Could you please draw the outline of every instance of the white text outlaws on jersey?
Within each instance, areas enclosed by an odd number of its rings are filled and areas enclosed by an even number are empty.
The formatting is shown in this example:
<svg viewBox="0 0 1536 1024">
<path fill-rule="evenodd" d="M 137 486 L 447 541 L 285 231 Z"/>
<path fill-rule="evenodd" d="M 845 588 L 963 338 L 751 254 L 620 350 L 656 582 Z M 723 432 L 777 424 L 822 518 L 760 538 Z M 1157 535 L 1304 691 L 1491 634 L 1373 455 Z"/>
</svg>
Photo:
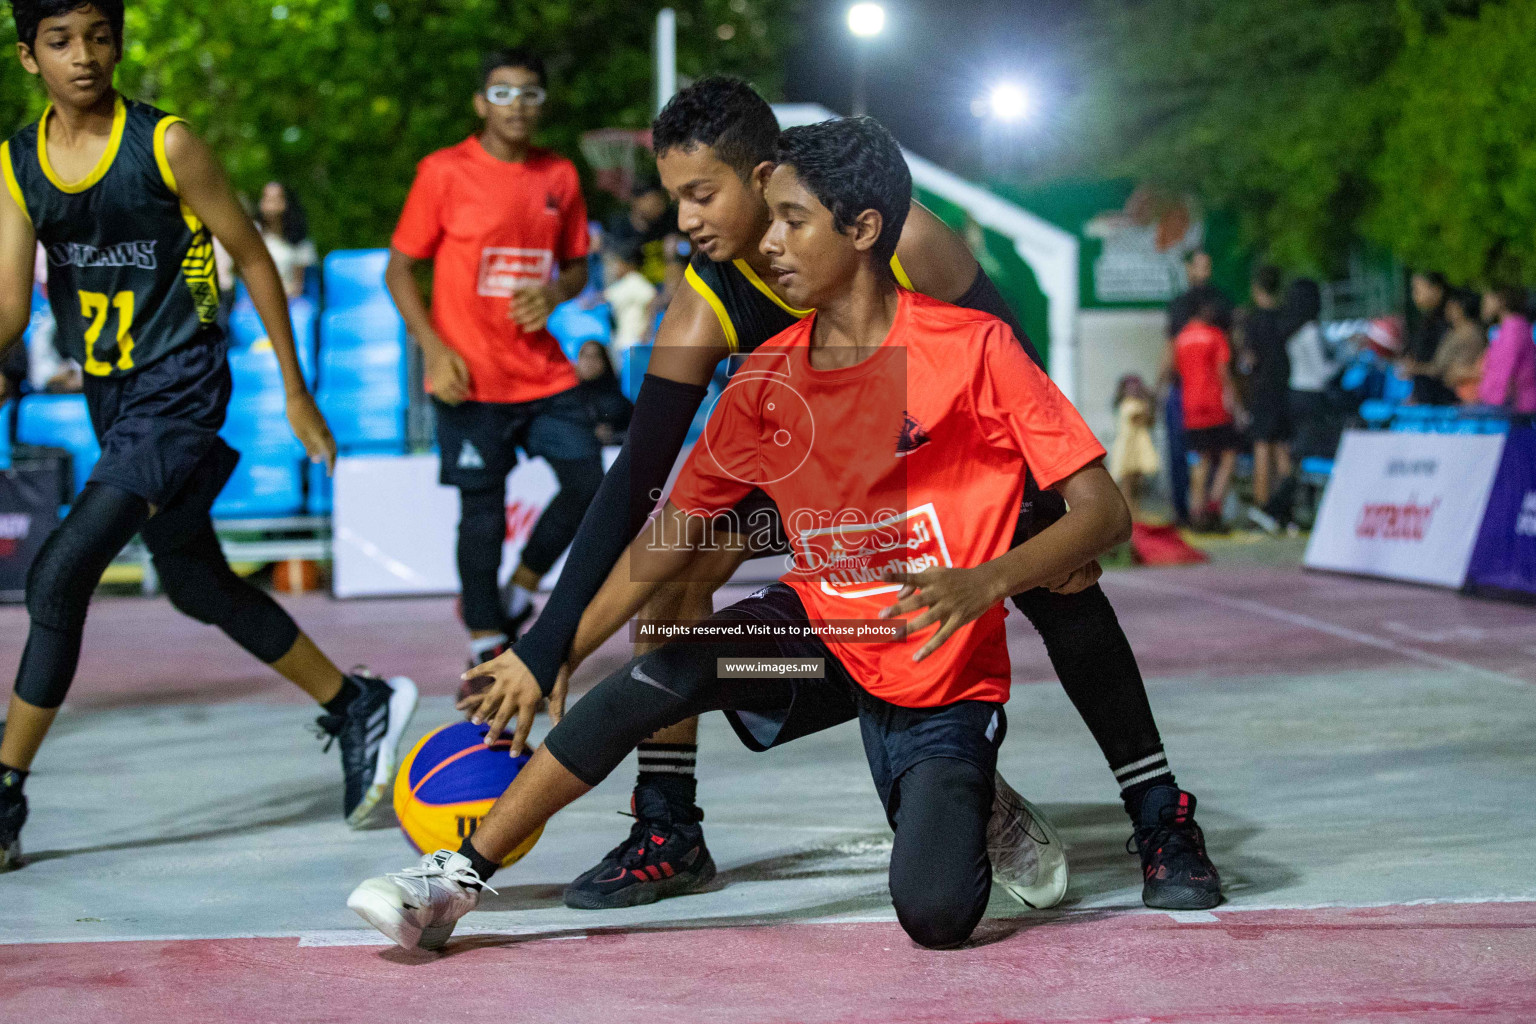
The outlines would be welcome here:
<svg viewBox="0 0 1536 1024">
<path fill-rule="evenodd" d="M 51 266 L 73 266 L 82 268 L 115 267 L 129 267 L 152 270 L 157 268 L 155 239 L 120 243 L 104 248 L 82 243 L 56 243 L 47 247 L 48 260 Z"/>
</svg>

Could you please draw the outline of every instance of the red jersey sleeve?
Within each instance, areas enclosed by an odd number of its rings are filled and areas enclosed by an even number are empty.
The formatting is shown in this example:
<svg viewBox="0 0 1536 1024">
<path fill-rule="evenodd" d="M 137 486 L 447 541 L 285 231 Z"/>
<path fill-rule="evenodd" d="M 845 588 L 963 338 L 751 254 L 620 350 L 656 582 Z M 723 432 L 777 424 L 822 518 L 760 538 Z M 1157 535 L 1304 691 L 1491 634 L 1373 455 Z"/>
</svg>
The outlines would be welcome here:
<svg viewBox="0 0 1536 1024">
<path fill-rule="evenodd" d="M 982 363 L 973 388 L 974 407 L 983 432 L 994 445 L 1020 452 L 1040 487 L 1050 487 L 1105 455 L 1104 449 L 1073 406 L 1046 375 L 1027 356 L 1009 328 L 999 320 L 980 328 L 986 332 L 982 344 Z"/>
<path fill-rule="evenodd" d="M 445 186 L 438 164 L 429 157 L 418 164 L 416 177 L 409 192 L 400 218 L 391 240 L 392 247 L 414 259 L 432 259 L 435 255 L 444 234 L 442 215 Z"/>
<path fill-rule="evenodd" d="M 562 224 L 555 260 L 560 263 L 588 256 L 590 245 L 587 212 L 580 186 L 579 178 L 573 165 L 567 164 L 568 180 L 565 199 L 561 208 Z"/>
<path fill-rule="evenodd" d="M 752 385 L 739 384 L 727 388 L 707 421 L 703 435 L 695 445 L 678 476 L 668 501 L 684 513 L 711 515 L 735 507 L 755 486 L 747 481 L 759 479 L 758 429 L 749 395 Z"/>
</svg>

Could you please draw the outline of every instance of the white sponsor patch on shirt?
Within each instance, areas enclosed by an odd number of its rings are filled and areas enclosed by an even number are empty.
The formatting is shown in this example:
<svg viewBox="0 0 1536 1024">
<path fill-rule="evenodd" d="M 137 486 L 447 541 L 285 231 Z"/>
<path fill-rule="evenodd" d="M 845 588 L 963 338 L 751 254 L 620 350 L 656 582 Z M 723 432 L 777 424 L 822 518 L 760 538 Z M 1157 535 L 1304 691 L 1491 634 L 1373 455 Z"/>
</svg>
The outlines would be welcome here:
<svg viewBox="0 0 1536 1024">
<path fill-rule="evenodd" d="M 541 285 L 548 281 L 553 263 L 553 252 L 547 249 L 489 247 L 482 250 L 477 291 L 480 296 L 510 298 L 515 289 Z"/>
</svg>

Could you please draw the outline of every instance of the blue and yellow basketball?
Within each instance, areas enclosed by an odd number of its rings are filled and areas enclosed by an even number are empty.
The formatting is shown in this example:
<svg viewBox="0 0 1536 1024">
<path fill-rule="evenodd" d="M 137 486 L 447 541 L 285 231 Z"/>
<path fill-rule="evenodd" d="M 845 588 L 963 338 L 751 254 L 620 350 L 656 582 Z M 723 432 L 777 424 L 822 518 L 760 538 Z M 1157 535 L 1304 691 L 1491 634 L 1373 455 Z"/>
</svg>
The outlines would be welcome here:
<svg viewBox="0 0 1536 1024">
<path fill-rule="evenodd" d="M 511 737 L 504 733 L 500 741 L 488 746 L 483 742 L 489 728 L 464 721 L 445 726 L 424 736 L 405 759 L 395 781 L 393 805 L 403 833 L 418 852 L 426 853 L 441 849 L 457 849 L 527 762 L 530 755 L 508 756 Z M 518 861 L 532 849 L 542 834 L 543 826 L 502 860 L 502 867 Z"/>
</svg>

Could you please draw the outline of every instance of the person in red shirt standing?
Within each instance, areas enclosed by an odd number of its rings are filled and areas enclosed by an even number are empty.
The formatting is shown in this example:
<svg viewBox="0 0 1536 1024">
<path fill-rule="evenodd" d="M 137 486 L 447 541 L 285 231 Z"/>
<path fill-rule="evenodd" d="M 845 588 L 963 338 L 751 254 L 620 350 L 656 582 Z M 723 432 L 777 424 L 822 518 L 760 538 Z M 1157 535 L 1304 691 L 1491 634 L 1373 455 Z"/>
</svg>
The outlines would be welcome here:
<svg viewBox="0 0 1536 1024">
<path fill-rule="evenodd" d="M 532 615 L 531 594 L 571 540 L 602 478 L 601 454 L 588 411 L 576 392 L 579 379 L 545 324 L 553 307 L 579 293 L 587 281 L 588 221 L 575 167 L 569 160 L 531 144 L 546 94 L 543 63 L 526 52 L 497 52 L 486 57 L 474 105 L 484 124 L 481 133 L 422 159 L 392 240 L 385 282 L 412 336 L 422 348 L 427 389 L 433 397 L 443 485 L 456 486 L 462 495 L 457 557 L 472 666 L 503 649 Z M 549 462 L 560 489 L 533 528 L 505 598 L 498 589 L 501 549 L 506 536 L 505 483 L 521 451 Z M 425 259 L 433 262 L 433 295 L 429 315 L 413 271 Z"/>
<path fill-rule="evenodd" d="M 666 580 L 681 578 L 711 546 L 712 523 L 760 486 L 778 505 L 793 555 L 783 578 L 704 622 L 711 639 L 668 643 L 614 672 L 573 706 L 459 850 L 436 850 L 414 868 L 362 882 L 348 905 L 404 948 L 441 946 L 511 847 L 610 773 L 636 744 L 655 730 L 708 709 L 726 710 L 743 741 L 759 749 L 857 718 L 873 780 L 895 834 L 888 879 L 896 914 L 907 934 L 926 948 L 953 948 L 966 941 L 985 909 L 992 884 L 987 835 L 1011 674 L 1003 626 L 1003 598 L 1056 579 L 1130 536 L 1130 518 L 1092 433 L 999 318 L 899 289 L 888 266 L 910 206 L 911 180 L 895 140 L 871 118 L 855 118 L 787 129 L 765 194 L 774 218 L 762 242 L 786 300 L 812 312 L 752 354 L 732 379 L 656 522 L 658 527 L 632 543 L 582 618 L 573 658 L 622 626 Z M 462 701 L 495 737 L 516 712 L 518 752 L 543 691 L 528 675 L 487 664 L 494 685 Z M 1027 474 L 1066 498 L 1066 515 L 1018 547 L 1011 546 Z M 734 674 L 728 658 L 742 658 L 756 671 L 800 668 L 765 678 Z M 880 625 L 905 627 L 897 634 L 870 636 Z M 663 861 L 658 877 L 679 870 Z M 816 632 L 834 623 L 849 632 Z"/>
<path fill-rule="evenodd" d="M 1227 493 L 1241 441 L 1233 417 L 1235 386 L 1230 370 L 1231 352 L 1226 332 L 1218 324 L 1221 312 L 1214 300 L 1206 300 L 1173 341 L 1173 362 L 1183 384 L 1183 411 L 1187 447 L 1199 455 L 1190 475 L 1189 506 L 1197 530 L 1216 531 L 1221 527 L 1221 507 Z"/>
</svg>

